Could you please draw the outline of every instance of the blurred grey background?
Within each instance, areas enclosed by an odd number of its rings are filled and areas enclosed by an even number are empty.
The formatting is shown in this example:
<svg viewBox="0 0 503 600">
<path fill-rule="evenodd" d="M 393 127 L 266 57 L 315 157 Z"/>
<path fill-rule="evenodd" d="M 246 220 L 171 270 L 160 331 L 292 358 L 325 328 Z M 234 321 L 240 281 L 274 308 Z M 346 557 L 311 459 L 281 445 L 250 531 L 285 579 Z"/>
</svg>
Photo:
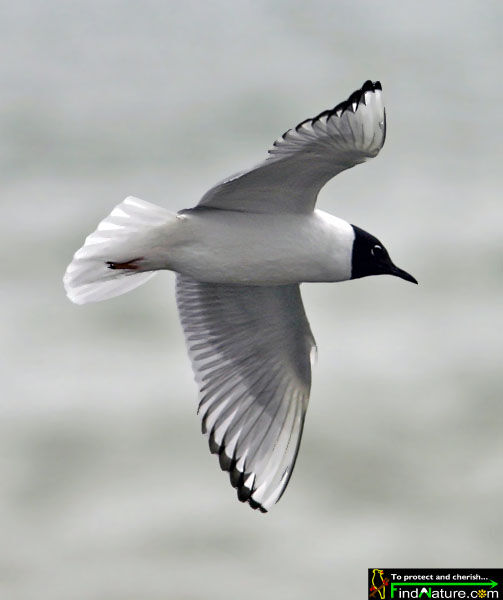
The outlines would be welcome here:
<svg viewBox="0 0 503 600">
<path fill-rule="evenodd" d="M 68 600 L 314 598 L 364 598 L 367 567 L 501 566 L 502 519 L 501 291 L 502 36 L 503 5 L 499 1 L 417 2 L 331 1 L 215 2 L 24 1 L 0 3 L 0 134 L 2 274 L 2 330 L 0 586 L 1 598 Z M 285 497 L 264 516 L 239 503 L 199 431 L 194 384 L 176 312 L 173 274 L 164 274 L 133 293 L 99 304 L 78 308 L 66 300 L 60 279 L 73 253 L 111 208 L 130 193 L 175 210 L 194 205 L 212 183 L 262 159 L 271 143 L 289 127 L 341 101 L 368 78 L 382 80 L 388 116 L 388 140 L 379 158 L 336 177 L 321 193 L 319 206 L 367 229 L 382 239 L 398 264 L 419 278 L 419 288 L 391 278 L 368 278 L 347 284 L 303 285 L 304 302 L 320 350 L 300 457 Z"/>
</svg>

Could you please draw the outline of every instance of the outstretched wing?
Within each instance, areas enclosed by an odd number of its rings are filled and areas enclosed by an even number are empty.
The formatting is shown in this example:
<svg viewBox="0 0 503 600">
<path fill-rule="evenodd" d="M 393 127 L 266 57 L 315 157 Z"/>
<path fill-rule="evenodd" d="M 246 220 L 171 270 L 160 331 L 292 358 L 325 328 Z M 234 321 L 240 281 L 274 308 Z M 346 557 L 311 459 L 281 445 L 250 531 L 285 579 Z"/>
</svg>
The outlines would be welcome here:
<svg viewBox="0 0 503 600">
<path fill-rule="evenodd" d="M 198 205 L 231 210 L 268 213 L 288 212 L 305 213 L 314 210 L 317 195 L 326 182 L 342 171 L 376 156 L 385 142 L 386 122 L 380 82 L 367 81 L 345 101 L 311 119 L 306 120 L 287 132 L 275 142 L 266 160 L 249 170 L 228 178 L 208 191 Z"/>
<path fill-rule="evenodd" d="M 190 357 L 200 390 L 199 413 L 202 419 L 202 431 L 209 436 L 210 452 L 218 454 L 221 468 L 229 472 L 232 485 L 237 488 L 238 498 L 265 512 L 280 498 L 290 478 L 299 448 L 311 384 L 311 355 L 315 345 L 305 313 L 298 284 L 272 287 L 224 285 L 198 282 L 186 276 L 177 275 L 177 303 Z"/>
</svg>

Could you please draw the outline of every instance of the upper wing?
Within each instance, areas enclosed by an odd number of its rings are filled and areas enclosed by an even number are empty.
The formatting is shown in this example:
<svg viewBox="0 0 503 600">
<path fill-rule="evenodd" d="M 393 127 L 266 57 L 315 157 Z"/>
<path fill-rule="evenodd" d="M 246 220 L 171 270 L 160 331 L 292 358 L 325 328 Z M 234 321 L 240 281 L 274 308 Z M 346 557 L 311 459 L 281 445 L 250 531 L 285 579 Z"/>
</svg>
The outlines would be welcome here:
<svg viewBox="0 0 503 600">
<path fill-rule="evenodd" d="M 177 303 L 195 376 L 200 388 L 200 411 L 203 432 L 208 434 L 211 453 L 219 453 L 221 469 L 229 471 L 232 485 L 237 488 L 239 499 L 265 512 L 280 498 L 292 473 L 299 447 L 311 384 L 311 353 L 315 345 L 303 307 L 298 284 L 273 287 L 224 285 L 198 282 L 186 276 L 177 275 Z"/>
<path fill-rule="evenodd" d="M 208 191 L 198 205 L 231 210 L 270 213 L 287 212 L 304 213 L 314 210 L 317 195 L 326 182 L 342 171 L 376 156 L 385 142 L 386 122 L 380 82 L 365 81 L 361 89 L 356 91 L 345 101 L 311 119 L 306 120 L 287 132 L 275 142 L 266 159 L 255 167 L 225 180 Z"/>
</svg>

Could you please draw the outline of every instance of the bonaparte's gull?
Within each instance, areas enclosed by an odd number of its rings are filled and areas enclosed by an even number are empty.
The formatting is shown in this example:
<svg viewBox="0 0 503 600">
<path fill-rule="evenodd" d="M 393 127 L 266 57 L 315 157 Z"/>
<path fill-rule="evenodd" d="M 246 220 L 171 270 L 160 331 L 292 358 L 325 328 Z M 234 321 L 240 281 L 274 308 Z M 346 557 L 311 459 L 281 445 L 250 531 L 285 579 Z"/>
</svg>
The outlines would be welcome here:
<svg viewBox="0 0 503 600">
<path fill-rule="evenodd" d="M 325 183 L 340 172 L 376 156 L 385 142 L 386 121 L 380 82 L 367 81 L 345 101 L 292 128 L 275 142 L 266 159 L 255 167 L 228 178 L 208 191 L 196 207 L 174 214 L 158 206 L 130 196 L 117 205 L 77 251 L 63 278 L 69 300 L 79 304 L 107 299 L 133 289 L 163 269 L 176 271 L 176 298 L 189 353 L 200 392 L 199 414 L 212 453 L 218 454 L 221 467 L 228 472 L 239 499 L 264 512 L 279 500 L 289 481 L 298 453 L 311 385 L 311 365 L 316 345 L 303 307 L 299 286 L 300 282 L 334 282 L 387 273 L 417 284 L 416 279 L 393 264 L 384 246 L 377 238 L 337 217 L 315 209 L 316 197 Z"/>
</svg>

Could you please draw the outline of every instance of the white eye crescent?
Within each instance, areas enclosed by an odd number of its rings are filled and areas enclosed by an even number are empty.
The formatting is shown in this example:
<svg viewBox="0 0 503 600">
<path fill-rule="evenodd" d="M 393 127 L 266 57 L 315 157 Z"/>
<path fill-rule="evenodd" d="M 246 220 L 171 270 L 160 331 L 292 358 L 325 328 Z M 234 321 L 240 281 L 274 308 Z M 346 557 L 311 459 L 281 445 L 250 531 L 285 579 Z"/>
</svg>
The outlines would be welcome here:
<svg viewBox="0 0 503 600">
<path fill-rule="evenodd" d="M 376 244 L 376 245 L 373 246 L 371 250 L 371 254 L 376 257 L 377 257 L 383 254 L 383 250 L 382 246 Z"/>
</svg>

